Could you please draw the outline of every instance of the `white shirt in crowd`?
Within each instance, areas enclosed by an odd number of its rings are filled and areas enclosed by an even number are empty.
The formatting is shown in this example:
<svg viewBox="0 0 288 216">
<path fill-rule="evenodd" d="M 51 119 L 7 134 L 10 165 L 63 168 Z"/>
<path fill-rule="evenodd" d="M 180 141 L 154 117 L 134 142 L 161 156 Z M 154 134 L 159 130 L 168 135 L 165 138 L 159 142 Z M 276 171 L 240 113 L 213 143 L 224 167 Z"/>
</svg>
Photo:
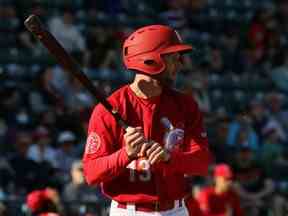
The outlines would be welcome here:
<svg viewBox="0 0 288 216">
<path fill-rule="evenodd" d="M 80 32 L 74 24 L 69 25 L 65 24 L 61 18 L 62 17 L 55 17 L 50 20 L 49 24 L 49 28 L 51 32 L 64 48 L 71 52 L 72 51 L 80 51 L 84 50 L 85 46 L 84 38 L 83 37 Z"/>
</svg>

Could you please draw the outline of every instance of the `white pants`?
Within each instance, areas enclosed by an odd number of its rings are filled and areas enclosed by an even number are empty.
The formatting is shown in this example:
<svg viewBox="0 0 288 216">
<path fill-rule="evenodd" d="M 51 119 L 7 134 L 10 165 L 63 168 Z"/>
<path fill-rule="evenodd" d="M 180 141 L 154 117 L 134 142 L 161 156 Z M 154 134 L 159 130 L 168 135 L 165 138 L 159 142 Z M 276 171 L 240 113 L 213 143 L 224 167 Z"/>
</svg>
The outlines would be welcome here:
<svg viewBox="0 0 288 216">
<path fill-rule="evenodd" d="M 109 215 L 112 216 L 189 216 L 189 214 L 185 204 L 184 199 L 182 199 L 182 205 L 180 208 L 179 201 L 180 200 L 176 200 L 175 203 L 174 208 L 170 210 L 166 211 L 154 212 L 150 212 L 136 211 L 135 206 L 134 204 L 127 205 L 125 209 L 123 208 L 119 208 L 118 206 L 118 202 L 112 200 L 111 204 L 110 213 Z"/>
</svg>

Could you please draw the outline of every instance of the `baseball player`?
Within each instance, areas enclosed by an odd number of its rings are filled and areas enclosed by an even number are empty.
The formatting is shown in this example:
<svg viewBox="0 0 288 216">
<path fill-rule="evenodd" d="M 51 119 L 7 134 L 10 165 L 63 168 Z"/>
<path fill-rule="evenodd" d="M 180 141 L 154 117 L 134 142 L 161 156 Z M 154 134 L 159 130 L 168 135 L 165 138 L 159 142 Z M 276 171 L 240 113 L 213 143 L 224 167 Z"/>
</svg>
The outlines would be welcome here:
<svg viewBox="0 0 288 216">
<path fill-rule="evenodd" d="M 26 204 L 29 210 L 33 216 L 60 216 L 58 209 L 59 205 L 58 204 L 59 197 L 58 193 L 54 190 L 49 188 L 44 188 L 46 189 L 39 190 L 35 190 L 31 192 L 27 195 Z"/>
<path fill-rule="evenodd" d="M 207 175 L 210 156 L 206 133 L 202 124 L 202 116 L 195 102 L 192 97 L 173 90 L 173 84 L 176 78 L 177 71 L 182 67 L 182 54 L 192 50 L 191 46 L 183 44 L 177 32 L 167 26 L 161 25 L 152 25 L 138 29 L 127 38 L 123 46 L 123 57 L 126 68 L 135 72 L 135 77 L 132 83 L 124 86 L 114 92 L 108 99 L 111 104 L 130 126 L 125 130 L 118 125 L 113 117 L 100 104 L 96 106 L 90 118 L 87 141 L 83 158 L 83 168 L 86 181 L 92 186 L 101 183 L 104 194 L 112 199 L 110 211 L 110 216 L 125 216 L 176 215 L 187 216 L 188 212 L 184 200 L 185 196 L 189 191 L 188 183 L 184 180 L 185 175 Z"/>
<path fill-rule="evenodd" d="M 198 194 L 197 199 L 202 210 L 204 216 L 243 216 L 244 213 L 240 205 L 240 198 L 238 194 L 231 188 L 233 175 L 231 168 L 226 164 L 219 164 L 215 166 L 214 173 L 214 177 L 215 185 L 211 187 L 207 187 L 202 189 Z"/>
</svg>

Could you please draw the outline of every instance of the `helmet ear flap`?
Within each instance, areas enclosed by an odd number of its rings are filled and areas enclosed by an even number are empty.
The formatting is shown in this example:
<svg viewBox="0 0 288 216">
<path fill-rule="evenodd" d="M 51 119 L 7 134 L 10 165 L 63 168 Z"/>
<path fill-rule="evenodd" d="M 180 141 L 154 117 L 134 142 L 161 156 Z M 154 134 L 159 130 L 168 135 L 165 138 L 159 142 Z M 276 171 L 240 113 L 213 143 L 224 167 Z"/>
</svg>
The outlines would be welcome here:
<svg viewBox="0 0 288 216">
<path fill-rule="evenodd" d="M 158 53 L 150 53 L 147 57 L 147 58 L 143 60 L 143 63 L 146 68 L 150 71 L 154 71 L 154 74 L 156 74 L 160 73 L 166 68 L 165 63 L 161 57 L 162 56 Z"/>
<path fill-rule="evenodd" d="M 147 54 L 139 56 L 132 57 L 131 59 L 126 59 L 126 61 L 130 61 L 128 69 L 131 69 L 141 71 L 147 74 L 156 74 L 160 73 L 166 69 L 165 62 L 164 62 L 159 53 L 147 53 Z"/>
</svg>

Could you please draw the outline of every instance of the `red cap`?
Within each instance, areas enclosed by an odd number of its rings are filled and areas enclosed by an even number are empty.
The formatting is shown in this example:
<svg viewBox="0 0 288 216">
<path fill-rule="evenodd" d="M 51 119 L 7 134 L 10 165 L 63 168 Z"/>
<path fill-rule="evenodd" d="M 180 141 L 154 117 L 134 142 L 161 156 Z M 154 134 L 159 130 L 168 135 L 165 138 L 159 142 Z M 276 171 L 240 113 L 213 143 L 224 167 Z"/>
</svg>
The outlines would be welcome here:
<svg viewBox="0 0 288 216">
<path fill-rule="evenodd" d="M 233 173 L 229 165 L 222 163 L 224 164 L 219 164 L 215 166 L 214 171 L 214 177 L 218 177 L 220 176 L 225 178 L 230 179 L 233 177 Z"/>
<path fill-rule="evenodd" d="M 45 189 L 41 190 L 35 190 L 28 194 L 27 196 L 26 203 L 29 209 L 33 212 L 35 212 L 40 209 L 45 202 L 50 199 L 49 196 L 48 191 Z"/>
</svg>

